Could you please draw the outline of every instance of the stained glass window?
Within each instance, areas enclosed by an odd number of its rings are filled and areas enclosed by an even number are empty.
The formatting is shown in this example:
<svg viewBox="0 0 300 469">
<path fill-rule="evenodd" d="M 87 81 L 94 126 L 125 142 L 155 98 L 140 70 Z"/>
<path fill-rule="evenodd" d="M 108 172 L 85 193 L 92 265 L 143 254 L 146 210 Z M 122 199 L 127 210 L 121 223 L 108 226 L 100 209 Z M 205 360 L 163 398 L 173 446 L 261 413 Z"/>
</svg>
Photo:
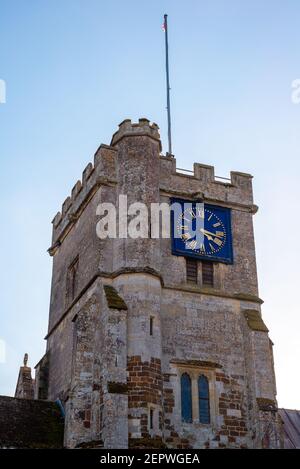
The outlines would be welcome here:
<svg viewBox="0 0 300 469">
<path fill-rule="evenodd" d="M 181 409 L 182 421 L 185 422 L 192 422 L 192 399 L 191 384 L 191 380 L 190 376 L 186 373 L 184 373 L 181 377 Z"/>
<path fill-rule="evenodd" d="M 207 377 L 203 375 L 200 375 L 198 381 L 199 406 L 199 419 L 200 423 L 209 424 L 210 422 L 210 414 L 209 393 L 209 385 Z"/>
</svg>

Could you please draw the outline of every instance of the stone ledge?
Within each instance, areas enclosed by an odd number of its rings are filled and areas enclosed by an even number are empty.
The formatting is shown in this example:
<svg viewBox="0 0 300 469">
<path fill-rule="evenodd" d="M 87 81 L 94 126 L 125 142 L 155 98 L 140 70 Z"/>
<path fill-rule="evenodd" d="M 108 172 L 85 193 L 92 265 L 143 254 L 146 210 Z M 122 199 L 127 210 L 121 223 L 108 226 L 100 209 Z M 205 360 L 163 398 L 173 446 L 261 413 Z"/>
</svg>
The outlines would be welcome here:
<svg viewBox="0 0 300 469">
<path fill-rule="evenodd" d="M 260 398 L 256 398 L 256 400 L 259 410 L 266 411 L 277 411 L 278 409 L 276 403 L 273 399 L 266 398 L 262 398 L 262 397 Z"/>
<path fill-rule="evenodd" d="M 205 203 L 212 204 L 216 204 L 220 206 L 230 208 L 237 211 L 241 211 L 249 213 L 256 214 L 258 210 L 258 205 L 251 203 L 241 203 L 234 201 L 226 200 L 226 202 L 221 198 L 210 197 L 206 192 L 200 191 L 176 190 L 160 185 L 160 194 L 167 197 L 175 197 L 193 200 L 196 199 L 202 200 Z M 175 176 L 187 176 L 178 172 Z M 197 179 L 193 176 L 188 176 L 191 179 Z M 218 181 L 214 181 L 213 184 L 219 184 Z M 224 186 L 224 183 L 220 183 Z"/>
<path fill-rule="evenodd" d="M 197 360 L 174 359 L 171 359 L 170 362 L 172 364 L 180 365 L 193 366 L 210 368 L 216 369 L 214 368 L 222 368 L 222 365 L 219 364 L 214 362 L 209 361 Z"/>
<path fill-rule="evenodd" d="M 164 285 L 163 279 L 160 273 L 154 269 L 148 266 L 144 266 L 146 267 L 125 267 L 110 273 L 106 272 L 100 272 L 100 276 L 112 278 L 113 279 L 124 274 L 148 274 L 158 278 L 160 281 L 162 288 Z"/>
<path fill-rule="evenodd" d="M 127 310 L 128 308 L 125 302 L 121 296 L 119 295 L 117 291 L 113 286 L 109 285 L 104 285 L 104 290 L 108 306 L 110 309 Z"/>
<path fill-rule="evenodd" d="M 244 310 L 243 313 L 246 319 L 248 327 L 252 330 L 254 331 L 269 332 L 269 330 L 262 319 L 260 314 L 259 311 L 255 310 Z"/>
<path fill-rule="evenodd" d="M 238 300 L 262 304 L 263 300 L 256 296 L 244 293 L 237 293 L 239 292 L 230 293 L 212 288 L 208 288 L 200 287 L 196 285 L 192 287 L 191 285 L 187 286 L 186 284 L 179 284 L 177 285 L 164 285 L 165 289 L 178 291 L 190 293 L 196 293 L 202 295 L 214 296 L 223 298 L 227 298 L 235 300 Z"/>
</svg>

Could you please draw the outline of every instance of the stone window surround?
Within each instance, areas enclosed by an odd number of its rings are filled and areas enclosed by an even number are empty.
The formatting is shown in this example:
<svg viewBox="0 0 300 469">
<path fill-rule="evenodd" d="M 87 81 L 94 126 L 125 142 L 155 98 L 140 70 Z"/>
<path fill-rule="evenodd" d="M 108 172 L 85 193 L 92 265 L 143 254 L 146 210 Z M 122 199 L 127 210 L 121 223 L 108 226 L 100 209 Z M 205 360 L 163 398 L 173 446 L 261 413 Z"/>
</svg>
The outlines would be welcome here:
<svg viewBox="0 0 300 469">
<path fill-rule="evenodd" d="M 177 373 L 178 385 L 180 390 L 179 395 L 179 400 L 178 404 L 180 411 L 180 417 L 181 415 L 181 377 L 185 372 L 189 375 L 191 379 L 192 401 L 192 422 L 181 422 L 182 425 L 186 427 L 192 426 L 196 424 L 200 426 L 207 427 L 216 426 L 216 419 L 218 411 L 218 403 L 216 391 L 216 381 L 215 370 L 210 368 L 202 367 L 195 365 L 177 365 Z M 198 379 L 201 374 L 207 377 L 209 385 L 209 393 L 210 415 L 210 424 L 201 423 L 199 419 L 199 409 L 198 386 Z"/>
<path fill-rule="evenodd" d="M 159 427 L 159 416 L 160 406 L 149 402 L 148 407 L 148 431 L 150 436 L 153 437 L 159 435 L 161 435 L 161 431 Z M 151 429 L 151 419 L 150 415 L 151 411 L 153 412 L 152 421 L 153 425 Z"/>
<path fill-rule="evenodd" d="M 184 257 L 185 280 L 185 284 L 198 286 L 198 287 L 207 289 L 220 290 L 222 289 L 223 279 L 226 273 L 227 265 L 220 262 L 211 261 L 213 264 L 213 286 L 204 285 L 202 282 L 202 263 L 201 259 L 195 259 L 197 262 L 197 282 L 193 284 L 187 280 L 186 258 Z"/>
<path fill-rule="evenodd" d="M 79 255 L 77 254 L 70 264 L 67 269 L 66 276 L 65 285 L 66 283 L 65 290 L 65 304 L 68 305 L 75 299 L 76 293 L 78 277 Z"/>
</svg>

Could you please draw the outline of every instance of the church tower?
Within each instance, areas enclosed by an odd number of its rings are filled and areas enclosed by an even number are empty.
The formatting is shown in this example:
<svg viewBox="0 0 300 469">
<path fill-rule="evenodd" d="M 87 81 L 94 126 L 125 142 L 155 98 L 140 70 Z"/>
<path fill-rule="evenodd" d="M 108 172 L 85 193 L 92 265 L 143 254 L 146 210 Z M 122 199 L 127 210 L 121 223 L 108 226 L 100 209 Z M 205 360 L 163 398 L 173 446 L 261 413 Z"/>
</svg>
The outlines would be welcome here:
<svg viewBox="0 0 300 469">
<path fill-rule="evenodd" d="M 65 411 L 65 445 L 69 447 L 93 447 L 116 448 L 138 447 L 157 448 L 255 448 L 280 446 L 280 427 L 277 415 L 276 391 L 272 347 L 267 328 L 262 319 L 257 279 L 253 225 L 252 219 L 258 208 L 253 203 L 251 175 L 232 171 L 230 180 L 215 178 L 213 166 L 195 163 L 193 173 L 176 170 L 176 160 L 172 155 L 162 156 L 158 126 L 142 118 L 137 124 L 127 120 L 122 122 L 109 145 L 101 145 L 94 156 L 94 164 L 90 163 L 53 220 L 53 237 L 49 252 L 53 259 L 53 268 L 47 349 L 36 369 L 36 398 L 60 399 Z M 182 230 L 179 237 L 153 237 L 151 223 L 147 237 L 135 238 L 120 233 L 120 199 L 127 195 L 127 205 L 140 202 L 150 209 L 152 203 L 179 204 L 175 229 Z M 99 215 L 98 207 L 100 203 L 112 204 L 119 215 L 116 238 L 99 239 L 96 231 Z M 197 246 L 191 238 L 190 231 L 197 217 L 202 218 L 203 242 Z M 189 212 L 185 212 L 185 203 L 190 204 Z"/>
</svg>

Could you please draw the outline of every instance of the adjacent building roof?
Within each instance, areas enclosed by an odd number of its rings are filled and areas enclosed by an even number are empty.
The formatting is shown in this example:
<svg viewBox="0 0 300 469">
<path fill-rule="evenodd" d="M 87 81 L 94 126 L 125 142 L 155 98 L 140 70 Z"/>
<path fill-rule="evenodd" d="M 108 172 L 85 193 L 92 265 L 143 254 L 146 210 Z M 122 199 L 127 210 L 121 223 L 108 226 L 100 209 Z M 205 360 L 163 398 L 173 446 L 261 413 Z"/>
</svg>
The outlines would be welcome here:
<svg viewBox="0 0 300 469">
<path fill-rule="evenodd" d="M 279 413 L 281 417 L 283 422 L 284 444 L 284 449 L 300 449 L 300 410 L 279 409 Z"/>
<path fill-rule="evenodd" d="M 63 448 L 64 422 L 58 406 L 53 402 L 38 400 L 24 399 L 14 398 L 6 396 L 0 396 L 0 448 Z"/>
</svg>

